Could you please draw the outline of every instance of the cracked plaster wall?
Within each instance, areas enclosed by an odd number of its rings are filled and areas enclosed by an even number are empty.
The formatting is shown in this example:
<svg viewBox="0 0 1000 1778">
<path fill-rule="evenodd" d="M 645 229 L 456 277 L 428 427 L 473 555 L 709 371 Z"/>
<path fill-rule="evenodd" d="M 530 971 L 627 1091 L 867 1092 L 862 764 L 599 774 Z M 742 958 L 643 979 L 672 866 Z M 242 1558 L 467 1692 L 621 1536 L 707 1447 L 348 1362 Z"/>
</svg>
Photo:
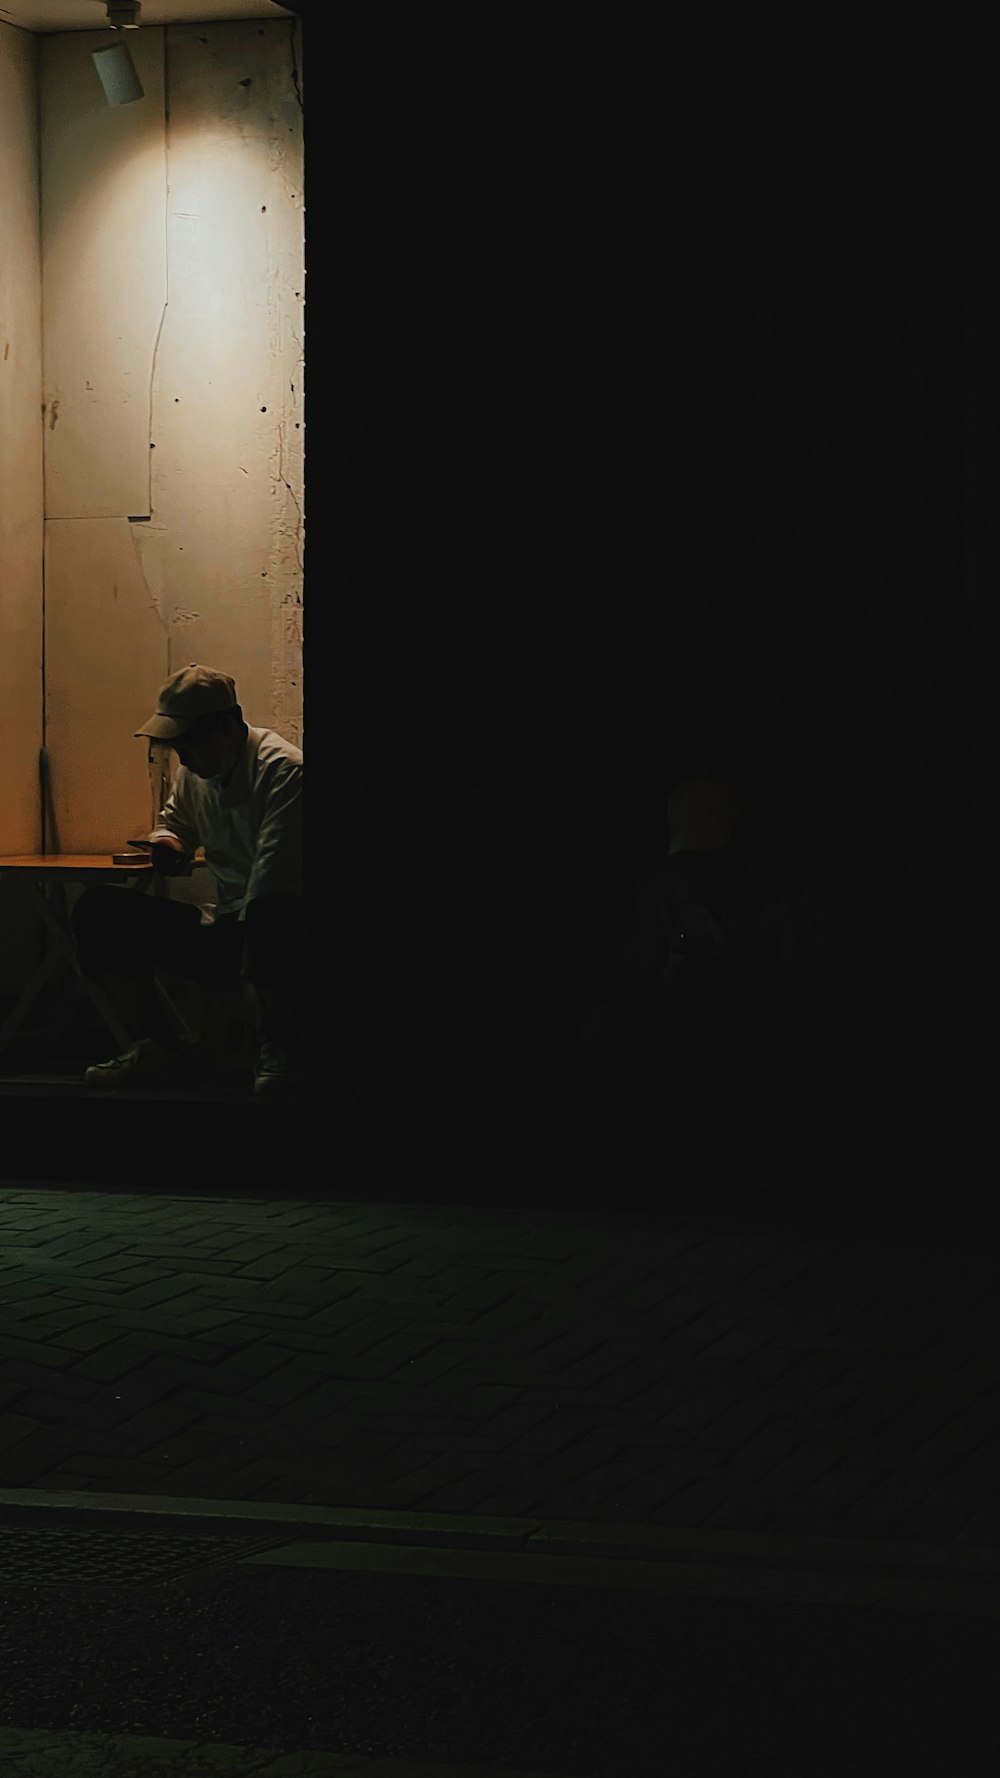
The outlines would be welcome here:
<svg viewBox="0 0 1000 1778">
<path fill-rule="evenodd" d="M 304 278 L 301 39 L 298 23 L 253 21 L 140 30 L 129 41 L 147 96 L 134 106 L 107 107 L 89 53 L 107 34 L 69 33 L 42 39 L 40 54 L 45 490 L 45 737 L 50 760 L 54 830 L 62 851 L 110 851 L 152 824 L 161 781 L 134 730 L 152 709 L 160 683 L 178 667 L 196 659 L 233 673 L 246 719 L 302 746 L 303 340 Z"/>
</svg>

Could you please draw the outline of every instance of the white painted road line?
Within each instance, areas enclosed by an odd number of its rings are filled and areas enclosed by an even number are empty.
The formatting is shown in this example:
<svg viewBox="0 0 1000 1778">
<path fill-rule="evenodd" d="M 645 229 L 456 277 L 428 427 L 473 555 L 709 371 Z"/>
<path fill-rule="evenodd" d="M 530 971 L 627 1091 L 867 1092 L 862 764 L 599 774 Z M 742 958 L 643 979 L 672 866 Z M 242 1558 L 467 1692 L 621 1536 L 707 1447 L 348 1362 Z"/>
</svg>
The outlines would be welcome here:
<svg viewBox="0 0 1000 1778">
<path fill-rule="evenodd" d="M 491 1517 L 166 1496 L 22 1489 L 0 1491 L 0 1517 L 38 1525 L 59 1522 L 85 1528 L 118 1525 L 194 1532 L 223 1526 L 294 1532 L 297 1540 L 232 1564 L 390 1572 L 519 1583 L 605 1587 L 628 1590 L 698 1594 L 736 1600 L 870 1605 L 881 1609 L 943 1611 L 986 1617 L 1000 1616 L 1000 1549 L 958 1544 L 947 1546 L 823 1537 Z M 314 1529 L 315 1542 L 302 1536 Z"/>
<path fill-rule="evenodd" d="M 575 1586 L 665 1594 L 701 1595 L 742 1602 L 846 1605 L 901 1611 L 943 1611 L 975 1616 L 1000 1617 L 1000 1584 L 929 1575 L 899 1576 L 830 1571 L 709 1565 L 705 1563 L 619 1560 L 603 1557 L 544 1556 L 334 1540 L 290 1543 L 233 1561 L 233 1567 L 278 1567 L 314 1570 L 391 1573 L 515 1585 Z"/>
<path fill-rule="evenodd" d="M 494 1762 L 471 1765 L 338 1755 L 328 1751 L 286 1751 L 214 1742 L 122 1735 L 0 1728 L 0 1770 L 14 1778 L 138 1778 L 240 1778 L 551 1778 L 546 1772 L 509 1769 Z M 571 1774 L 561 1773 L 558 1778 L 572 1778 Z"/>
<path fill-rule="evenodd" d="M 348 1544 L 477 1551 L 487 1555 L 527 1553 L 547 1566 L 557 1556 L 642 1564 L 654 1562 L 765 1570 L 770 1568 L 864 1574 L 882 1581 L 903 1577 L 1000 1586 L 1000 1547 L 957 1543 L 948 1545 L 839 1537 L 681 1528 L 651 1525 L 468 1515 L 96 1491 L 56 1491 L 27 1488 L 0 1490 L 0 1516 L 42 1524 L 59 1520 L 84 1527 L 116 1522 L 147 1528 L 158 1518 L 170 1531 L 211 1530 L 214 1525 L 309 1532 Z"/>
</svg>

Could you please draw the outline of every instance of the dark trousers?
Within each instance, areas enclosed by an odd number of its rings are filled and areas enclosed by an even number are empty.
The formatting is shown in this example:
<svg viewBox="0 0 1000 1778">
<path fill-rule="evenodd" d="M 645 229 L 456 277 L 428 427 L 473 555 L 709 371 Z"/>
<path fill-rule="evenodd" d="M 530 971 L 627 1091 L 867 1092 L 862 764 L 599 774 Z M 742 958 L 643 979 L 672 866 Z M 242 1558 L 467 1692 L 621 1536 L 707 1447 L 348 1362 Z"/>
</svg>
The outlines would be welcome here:
<svg viewBox="0 0 1000 1778">
<path fill-rule="evenodd" d="M 294 1047 L 299 1036 L 302 911 L 301 896 L 262 897 L 248 905 L 244 922 L 231 913 L 203 925 L 199 907 L 107 884 L 88 889 L 78 899 L 72 917 L 80 973 L 104 987 L 125 981 L 139 993 L 147 1007 L 154 1005 L 156 969 L 216 990 L 244 993 L 253 1011 L 258 1037 Z M 162 1029 L 143 1034 L 165 1035 Z"/>
</svg>

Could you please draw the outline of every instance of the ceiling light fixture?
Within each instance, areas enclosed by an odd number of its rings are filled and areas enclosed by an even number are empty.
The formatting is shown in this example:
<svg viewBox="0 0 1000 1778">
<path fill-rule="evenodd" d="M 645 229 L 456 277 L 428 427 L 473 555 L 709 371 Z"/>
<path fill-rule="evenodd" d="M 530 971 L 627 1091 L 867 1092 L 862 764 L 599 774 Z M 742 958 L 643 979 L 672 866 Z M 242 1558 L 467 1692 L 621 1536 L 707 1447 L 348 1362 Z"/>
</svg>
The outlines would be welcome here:
<svg viewBox="0 0 1000 1778">
<path fill-rule="evenodd" d="M 127 45 L 120 37 L 113 43 L 92 52 L 92 57 L 108 103 L 114 105 L 128 104 L 144 97 L 144 91 Z M 141 6 L 138 0 L 106 0 L 107 20 L 109 26 L 116 31 L 139 29 Z"/>
</svg>

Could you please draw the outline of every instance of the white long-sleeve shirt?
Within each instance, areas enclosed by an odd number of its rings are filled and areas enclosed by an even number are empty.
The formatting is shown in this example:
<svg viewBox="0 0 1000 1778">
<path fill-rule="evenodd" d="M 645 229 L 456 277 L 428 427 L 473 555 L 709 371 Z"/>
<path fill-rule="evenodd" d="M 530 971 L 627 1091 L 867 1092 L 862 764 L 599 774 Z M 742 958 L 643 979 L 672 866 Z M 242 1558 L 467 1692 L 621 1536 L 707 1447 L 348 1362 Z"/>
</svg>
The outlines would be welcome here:
<svg viewBox="0 0 1000 1778">
<path fill-rule="evenodd" d="M 189 860 L 200 845 L 215 880 L 218 897 L 216 915 L 238 912 L 239 920 L 245 920 L 247 903 L 264 894 L 303 892 L 302 803 L 303 753 L 272 730 L 251 727 L 229 784 L 223 790 L 221 777 L 202 779 L 181 765 L 151 839 L 172 835 L 181 841 Z"/>
</svg>

